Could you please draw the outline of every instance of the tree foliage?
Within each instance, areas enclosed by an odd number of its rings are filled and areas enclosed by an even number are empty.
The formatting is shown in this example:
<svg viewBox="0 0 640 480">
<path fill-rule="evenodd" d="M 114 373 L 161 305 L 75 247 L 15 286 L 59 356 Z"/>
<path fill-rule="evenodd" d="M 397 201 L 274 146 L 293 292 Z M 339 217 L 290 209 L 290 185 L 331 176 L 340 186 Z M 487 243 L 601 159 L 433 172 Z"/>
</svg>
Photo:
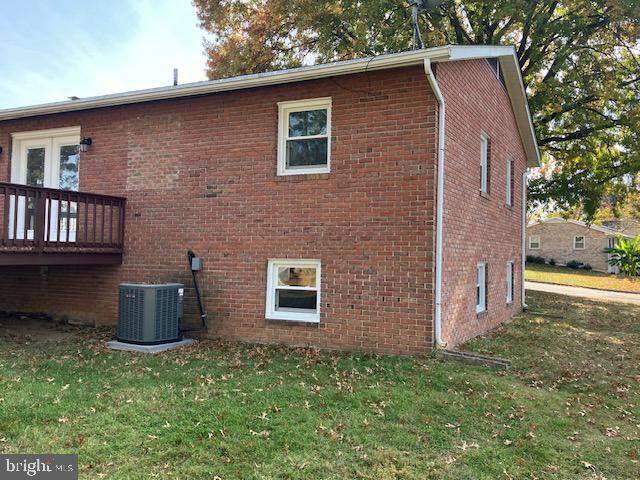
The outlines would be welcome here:
<svg viewBox="0 0 640 480">
<path fill-rule="evenodd" d="M 640 54 L 640 0 L 499 0 L 492 2 L 477 0 L 450 0 L 439 8 L 422 14 L 420 20 L 426 46 L 448 44 L 514 44 L 528 93 L 539 144 L 546 160 L 542 175 L 532 181 L 530 191 L 532 202 L 552 201 L 559 209 L 580 207 L 587 218 L 592 218 L 604 196 L 624 202 L 629 191 L 638 188 L 640 165 Z M 194 0 L 202 27 L 215 39 L 206 44 L 209 78 L 216 78 L 278 69 L 411 49 L 412 34 L 410 12 L 406 0 Z"/>
</svg>

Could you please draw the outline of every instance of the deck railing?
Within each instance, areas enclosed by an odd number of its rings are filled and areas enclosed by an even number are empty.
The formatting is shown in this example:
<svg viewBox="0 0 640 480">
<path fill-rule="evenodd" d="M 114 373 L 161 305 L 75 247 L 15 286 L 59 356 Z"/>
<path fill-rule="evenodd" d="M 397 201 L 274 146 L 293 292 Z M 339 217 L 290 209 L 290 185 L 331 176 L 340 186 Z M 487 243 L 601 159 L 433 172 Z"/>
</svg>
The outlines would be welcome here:
<svg viewBox="0 0 640 480">
<path fill-rule="evenodd" d="M 4 251 L 36 253 L 41 252 L 103 252 L 122 253 L 124 238 L 125 214 L 126 198 L 89 193 L 61 190 L 0 182 L 0 250 Z"/>
</svg>

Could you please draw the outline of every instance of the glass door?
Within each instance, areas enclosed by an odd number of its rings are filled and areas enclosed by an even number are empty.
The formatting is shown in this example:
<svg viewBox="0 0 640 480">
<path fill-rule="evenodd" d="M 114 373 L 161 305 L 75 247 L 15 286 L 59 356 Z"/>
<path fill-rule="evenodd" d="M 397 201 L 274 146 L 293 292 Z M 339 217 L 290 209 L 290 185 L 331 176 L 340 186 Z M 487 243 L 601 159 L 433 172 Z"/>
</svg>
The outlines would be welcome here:
<svg viewBox="0 0 640 480">
<path fill-rule="evenodd" d="M 20 134 L 20 138 L 14 144 L 16 150 L 12 168 L 12 182 L 31 186 L 73 191 L 77 191 L 79 187 L 79 135 L 47 136 L 34 132 L 34 138 L 28 138 L 28 134 Z M 67 201 L 62 196 L 62 200 L 53 199 L 45 205 L 45 229 L 47 240 L 53 242 L 72 242 L 76 241 L 77 215 L 77 202 Z M 9 231 L 10 237 L 19 240 L 33 240 L 35 229 L 35 198 L 20 196 L 16 199 L 12 195 L 10 206 Z"/>
<path fill-rule="evenodd" d="M 78 191 L 79 185 L 79 148 L 78 141 L 72 137 L 53 138 L 53 159 L 51 171 L 51 182 L 57 190 Z M 78 207 L 77 202 L 67 201 L 63 196 L 63 201 L 52 200 L 50 204 L 51 212 L 51 224 L 49 228 L 49 237 L 50 241 L 76 242 Z M 58 221 L 58 211 L 60 216 L 60 221 Z"/>
<path fill-rule="evenodd" d="M 41 187 L 45 186 L 46 169 L 50 152 L 50 142 L 46 139 L 34 139 L 20 142 L 20 149 L 19 153 L 23 167 L 17 183 L 21 183 L 30 186 Z M 16 197 L 12 195 L 10 202 L 10 207 L 9 230 L 10 238 L 14 238 L 18 240 L 34 240 L 35 218 L 35 199 L 31 197 L 20 196 Z M 14 213 L 17 207 L 17 215 Z"/>
</svg>

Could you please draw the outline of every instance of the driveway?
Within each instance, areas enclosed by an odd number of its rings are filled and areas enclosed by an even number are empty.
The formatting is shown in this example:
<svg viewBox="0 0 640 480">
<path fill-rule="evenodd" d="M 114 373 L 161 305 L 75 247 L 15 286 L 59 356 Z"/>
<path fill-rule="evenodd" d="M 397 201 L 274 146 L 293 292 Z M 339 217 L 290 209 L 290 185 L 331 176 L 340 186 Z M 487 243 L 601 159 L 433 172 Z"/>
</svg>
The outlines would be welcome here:
<svg viewBox="0 0 640 480">
<path fill-rule="evenodd" d="M 640 305 L 640 294 L 610 291 L 593 289 L 580 287 L 568 286 L 527 281 L 525 284 L 525 289 L 569 296 L 580 297 L 596 300 L 610 301 L 628 303 Z"/>
</svg>

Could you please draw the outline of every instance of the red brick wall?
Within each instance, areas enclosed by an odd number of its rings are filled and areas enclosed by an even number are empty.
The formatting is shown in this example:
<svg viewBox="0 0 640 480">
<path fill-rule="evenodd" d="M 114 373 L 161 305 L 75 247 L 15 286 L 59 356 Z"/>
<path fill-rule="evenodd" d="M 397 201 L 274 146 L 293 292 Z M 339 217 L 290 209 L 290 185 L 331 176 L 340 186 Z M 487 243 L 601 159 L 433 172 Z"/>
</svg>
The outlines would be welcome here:
<svg viewBox="0 0 640 480">
<path fill-rule="evenodd" d="M 432 294 L 436 105 L 422 68 L 408 68 L 213 95 L 0 122 L 1 170 L 9 178 L 10 132 L 78 125 L 94 140 L 91 149 L 81 157 L 80 190 L 128 197 L 124 264 L 120 267 L 0 268 L 0 309 L 53 312 L 108 325 L 116 322 L 118 282 L 190 282 L 185 251 L 192 248 L 206 263 L 200 277 L 210 318 L 210 335 L 249 341 L 316 345 L 322 347 L 408 354 L 426 353 L 432 345 Z M 277 102 L 327 96 L 333 97 L 331 174 L 301 177 L 276 177 Z M 321 323 L 317 325 L 294 324 L 264 319 L 267 262 L 268 258 L 322 259 Z"/>
<path fill-rule="evenodd" d="M 521 255 L 522 175 L 526 168 L 526 159 L 507 93 L 485 60 L 444 63 L 438 65 L 436 74 L 446 101 L 446 129 L 443 282 L 443 339 L 451 345 L 459 343 L 493 327 L 521 310 Z M 491 163 L 490 168 L 490 192 L 486 197 L 480 195 L 480 135 L 482 130 L 490 136 Z M 476 266 L 478 262 L 488 262 L 488 311 L 482 314 L 476 314 Z M 514 160 L 513 207 L 506 208 L 506 165 L 509 154 Z M 515 262 L 514 302 L 510 305 L 506 305 L 506 264 L 509 260 Z"/>
</svg>

